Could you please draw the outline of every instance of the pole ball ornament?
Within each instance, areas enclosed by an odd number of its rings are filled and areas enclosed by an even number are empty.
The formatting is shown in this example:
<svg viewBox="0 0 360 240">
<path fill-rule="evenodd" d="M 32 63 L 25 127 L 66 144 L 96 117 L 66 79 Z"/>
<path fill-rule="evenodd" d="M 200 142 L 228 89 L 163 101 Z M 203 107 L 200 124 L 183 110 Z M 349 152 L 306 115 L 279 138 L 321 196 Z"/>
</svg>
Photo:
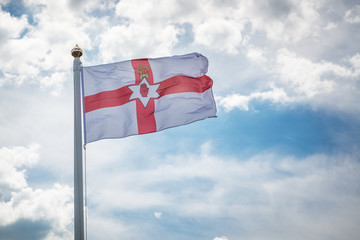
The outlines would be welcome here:
<svg viewBox="0 0 360 240">
<path fill-rule="evenodd" d="M 75 58 L 80 58 L 82 55 L 83 54 L 83 50 L 76 44 L 76 45 L 71 51 L 71 55 Z"/>
</svg>

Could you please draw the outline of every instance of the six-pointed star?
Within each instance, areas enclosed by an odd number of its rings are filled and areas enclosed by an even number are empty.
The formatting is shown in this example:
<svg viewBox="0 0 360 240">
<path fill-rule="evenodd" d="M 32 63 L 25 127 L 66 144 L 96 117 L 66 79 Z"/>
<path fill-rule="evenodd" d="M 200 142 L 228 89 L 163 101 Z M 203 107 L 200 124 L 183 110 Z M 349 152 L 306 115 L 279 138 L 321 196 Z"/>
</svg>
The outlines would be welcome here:
<svg viewBox="0 0 360 240">
<path fill-rule="evenodd" d="M 138 98 L 141 102 L 146 109 L 146 107 L 147 105 L 151 97 L 152 98 L 157 98 L 160 96 L 157 92 L 158 87 L 159 89 L 160 84 L 158 84 L 150 85 L 146 79 L 147 78 L 143 78 L 143 80 L 137 85 L 129 86 L 128 88 L 133 92 L 130 97 L 129 100 L 137 99 Z M 141 86 L 145 87 L 144 86 L 143 84 L 145 84 L 147 89 L 146 88 L 146 92 L 141 93 L 142 88 Z"/>
</svg>

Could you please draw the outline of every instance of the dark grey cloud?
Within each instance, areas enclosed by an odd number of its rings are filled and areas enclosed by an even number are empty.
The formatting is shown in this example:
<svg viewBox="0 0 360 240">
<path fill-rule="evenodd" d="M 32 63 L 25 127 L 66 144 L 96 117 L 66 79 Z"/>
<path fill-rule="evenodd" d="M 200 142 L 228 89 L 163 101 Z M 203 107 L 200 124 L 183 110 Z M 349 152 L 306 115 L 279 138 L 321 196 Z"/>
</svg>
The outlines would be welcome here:
<svg viewBox="0 0 360 240">
<path fill-rule="evenodd" d="M 25 240 L 23 239 L 32 240 L 38 240 L 42 239 L 47 235 L 51 228 L 50 224 L 44 221 L 34 221 L 23 219 L 22 219 L 10 225 L 0 227 L 0 240 Z"/>
<path fill-rule="evenodd" d="M 290 1 L 280 0 L 269 0 L 268 4 L 268 8 L 264 10 L 264 11 L 269 13 L 272 17 L 279 18 L 288 16 L 288 15 L 291 11 L 293 7 L 293 5 Z"/>
</svg>

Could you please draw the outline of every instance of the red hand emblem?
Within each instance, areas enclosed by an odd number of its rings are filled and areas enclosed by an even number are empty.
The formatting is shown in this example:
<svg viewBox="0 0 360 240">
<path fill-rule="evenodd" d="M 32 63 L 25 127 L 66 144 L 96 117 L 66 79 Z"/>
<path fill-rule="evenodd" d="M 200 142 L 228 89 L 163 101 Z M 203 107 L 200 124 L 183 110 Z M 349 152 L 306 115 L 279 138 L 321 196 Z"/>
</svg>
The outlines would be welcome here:
<svg viewBox="0 0 360 240">
<path fill-rule="evenodd" d="M 140 90 L 140 94 L 141 92 L 142 97 L 147 97 L 149 90 L 149 89 L 145 83 L 143 83 L 142 85 L 141 83 Z"/>
</svg>

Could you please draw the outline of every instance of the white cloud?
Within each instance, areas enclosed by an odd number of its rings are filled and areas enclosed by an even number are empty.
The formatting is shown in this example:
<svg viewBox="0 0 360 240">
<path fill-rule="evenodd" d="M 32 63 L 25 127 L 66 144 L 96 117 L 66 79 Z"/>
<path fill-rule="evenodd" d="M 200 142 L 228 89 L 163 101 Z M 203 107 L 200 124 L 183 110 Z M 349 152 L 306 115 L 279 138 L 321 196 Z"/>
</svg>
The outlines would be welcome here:
<svg viewBox="0 0 360 240">
<path fill-rule="evenodd" d="M 116 14 L 125 23 L 121 25 L 114 25 L 107 29 L 101 37 L 100 48 L 100 52 L 101 58 L 105 61 L 110 61 L 123 57 L 127 58 L 151 57 L 169 55 L 172 49 L 178 42 L 178 37 L 182 32 L 182 28 L 179 24 L 183 23 L 179 18 L 181 11 L 188 3 L 181 4 L 177 1 L 159 1 L 155 4 L 150 1 L 138 1 L 136 2 L 126 0 L 117 2 L 116 9 Z"/>
<path fill-rule="evenodd" d="M 299 2 L 294 0 L 290 1 L 262 1 L 261 3 L 249 1 L 242 2 L 238 1 L 235 15 L 237 19 L 245 19 L 249 21 L 254 31 L 264 31 L 269 39 L 274 40 L 288 42 L 297 42 L 304 38 L 315 35 L 321 25 L 319 10 L 324 1 L 314 1 L 308 0 Z"/>
<path fill-rule="evenodd" d="M 328 80 L 322 78 L 323 74 L 330 72 L 334 72 L 338 70 L 340 74 L 345 75 L 352 74 L 347 69 L 343 68 L 334 64 L 328 63 L 314 63 L 310 61 L 305 58 L 298 57 L 296 54 L 285 49 L 283 49 L 278 51 L 277 57 L 278 67 L 278 71 L 280 75 L 281 79 L 280 80 L 287 86 L 289 90 L 293 90 L 295 95 L 302 96 L 310 98 L 320 93 L 325 93 L 330 94 L 334 89 L 334 81 Z"/>
<path fill-rule="evenodd" d="M 177 51 L 200 50 L 213 57 L 211 64 L 215 85 L 225 87 L 223 95 L 217 97 L 218 105 L 229 111 L 235 108 L 248 111 L 254 101 L 266 101 L 279 104 L 300 103 L 358 113 L 360 112 L 359 95 L 360 54 L 354 51 L 343 52 L 342 46 L 349 46 L 347 26 L 336 28 L 342 24 L 335 19 L 328 19 L 327 1 L 239 1 L 202 0 L 118 1 L 64 1 L 24 0 L 25 14 L 16 18 L 5 11 L 0 10 L 0 83 L 2 100 L 0 116 L 3 143 L 39 139 L 43 155 L 39 156 L 39 145 L 34 144 L 26 147 L 4 147 L 0 149 L 0 227 L 6 228 L 24 219 L 31 221 L 45 221 L 51 228 L 46 239 L 71 239 L 72 191 L 67 185 L 52 184 L 57 181 L 69 181 L 71 161 L 71 129 L 71 93 L 61 94 L 64 88 L 70 92 L 72 58 L 69 51 L 77 42 L 84 50 L 83 63 L 87 65 L 138 57 L 153 57 L 170 55 Z M 301 239 L 344 238 L 340 233 L 358 236 L 359 217 L 355 214 L 359 204 L 359 195 L 355 183 L 359 182 L 359 165 L 355 156 L 340 153 L 336 156 L 320 154 L 297 159 L 291 156 L 259 155 L 250 158 L 215 156 L 211 144 L 204 144 L 199 152 L 188 152 L 184 150 L 182 154 L 160 154 L 158 149 L 168 147 L 168 143 L 154 148 L 154 143 L 134 137 L 121 141 L 96 143 L 100 148 L 88 155 L 89 178 L 90 224 L 93 239 L 104 239 L 102 229 L 110 240 L 139 228 L 122 219 L 122 213 L 146 211 L 147 216 L 152 219 L 162 215 L 157 208 L 171 215 L 187 218 L 230 219 L 236 228 L 232 234 L 222 233 L 230 237 L 235 236 L 238 229 L 247 229 L 251 235 L 240 239 L 267 239 L 272 233 L 285 239 L 294 239 L 293 233 L 300 233 Z M 51 180 L 38 183 L 41 187 L 31 187 L 26 178 L 31 166 L 40 166 L 52 172 Z M 357 25 L 359 6 L 355 6 L 345 13 L 344 20 Z M 15 88 L 26 84 L 49 91 L 60 98 L 45 96 L 31 88 Z M 159 142 L 164 135 L 159 134 L 154 138 L 141 137 Z M 343 16 L 335 8 L 331 14 Z M 103 149 L 108 144 L 113 148 L 108 151 Z M 333 51 L 337 58 L 327 54 Z M 216 233 L 207 237 L 222 236 Z M 213 239 L 225 240 L 225 236 Z M 186 37 L 186 43 L 180 41 Z"/>
<path fill-rule="evenodd" d="M 25 175 L 26 169 L 37 163 L 39 156 L 38 151 L 39 145 L 33 144 L 28 147 L 4 147 L 0 149 L 0 163 L 1 167 L 0 172 L 0 227 L 4 227 L 9 226 L 23 220 L 29 220 L 35 223 L 39 221 L 39 224 L 48 223 L 51 228 L 47 234 L 46 240 L 61 239 L 68 239 L 72 238 L 73 195 L 72 190 L 69 186 L 57 184 L 54 184 L 53 188 L 47 189 L 33 189 L 29 187 Z M 18 233 L 15 232 L 11 234 L 14 236 Z"/>
<path fill-rule="evenodd" d="M 124 59 L 135 58 L 161 56 L 169 55 L 172 47 L 177 43 L 177 34 L 179 34 L 179 29 L 172 25 L 162 26 L 163 25 L 154 26 L 138 23 L 132 23 L 128 26 L 124 25 L 111 27 L 101 35 L 99 48 L 101 59 L 105 62 L 113 61 L 116 59 Z"/>
<path fill-rule="evenodd" d="M 218 51 L 222 51 L 230 54 L 234 54 L 239 53 L 237 49 L 240 45 L 242 41 L 242 36 L 241 32 L 243 28 L 243 24 L 237 21 L 220 18 L 210 18 L 202 23 L 194 26 L 195 43 L 202 44 L 210 48 Z"/>
<path fill-rule="evenodd" d="M 346 22 L 353 23 L 353 24 L 360 23 L 360 5 L 357 5 L 355 6 L 351 9 L 345 12 L 345 14 L 344 18 Z"/>
<path fill-rule="evenodd" d="M 327 30 L 332 30 L 336 28 L 337 26 L 337 24 L 333 22 L 329 22 L 325 27 L 324 29 Z"/>
<path fill-rule="evenodd" d="M 17 190 L 21 190 L 27 186 L 26 178 L 26 174 L 25 170 L 19 171 L 18 168 L 24 168 L 33 166 L 37 162 L 39 157 L 38 150 L 40 146 L 36 144 L 33 144 L 28 147 L 4 147 L 0 149 L 0 200 L 3 200 L 4 196 L 1 194 L 6 194 L 12 191 Z"/>
<path fill-rule="evenodd" d="M 87 225 L 88 239 L 103 239 L 105 238 L 109 240 L 114 240 L 119 239 L 119 236 L 124 237 L 129 230 L 129 227 L 118 219 L 110 214 L 105 214 L 105 216 L 92 212 L 89 213 L 89 217 Z M 137 236 L 140 232 L 138 226 L 136 226 L 133 230 Z M 128 239 L 134 239 L 133 237 Z"/>
<path fill-rule="evenodd" d="M 248 46 L 245 52 L 247 58 L 256 63 L 261 64 L 265 64 L 267 61 L 266 57 L 264 55 L 264 50 L 260 48 L 252 46 Z"/>
<path fill-rule="evenodd" d="M 235 108 L 239 108 L 237 109 L 242 110 L 248 111 L 249 109 L 249 103 L 252 99 L 252 97 L 250 96 L 246 96 L 238 94 L 230 94 L 232 95 L 228 95 L 225 97 L 216 96 L 217 105 L 220 106 L 224 107 L 226 111 L 229 111 Z"/>
<path fill-rule="evenodd" d="M 63 85 L 67 78 L 69 77 L 67 73 L 65 72 L 56 72 L 49 74 L 50 75 L 44 77 L 39 80 L 41 88 L 50 88 L 54 89 L 50 92 L 55 96 L 59 96 L 61 93 L 63 89 Z"/>
<path fill-rule="evenodd" d="M 175 15 L 176 18 L 176 14 L 179 10 L 179 6 L 181 9 L 181 4 L 177 1 L 172 0 L 168 1 L 162 0 L 158 1 L 157 4 L 153 4 L 151 1 L 141 0 L 136 3 L 132 1 L 128 0 L 124 0 L 117 3 L 116 8 L 116 14 L 123 17 L 127 18 L 136 23 L 140 22 L 145 25 L 147 25 L 146 22 L 151 24 L 155 22 L 160 23 L 162 26 L 164 20 L 167 25 Z M 150 14 L 155 12 L 158 14 Z"/>
<path fill-rule="evenodd" d="M 2 19 L 4 16 L 9 20 L 0 22 L 11 27 L 12 31 L 6 35 L 6 41 L 0 45 L 0 63 L 2 67 L 0 77 L 0 86 L 6 84 L 10 85 L 12 84 L 21 85 L 25 83 L 37 85 L 53 91 L 53 94 L 57 95 L 61 92 L 64 83 L 67 79 L 71 79 L 70 71 L 71 67 L 71 62 L 70 49 L 77 43 L 91 50 L 91 41 L 85 29 L 91 28 L 91 18 L 85 19 L 78 16 L 73 12 L 69 8 L 66 1 L 30 1 L 25 1 L 25 5 L 33 14 L 34 25 L 30 25 L 27 20 L 27 16 L 23 15 L 20 19 L 13 18 L 7 13 L 1 13 Z M 17 36 L 26 28 L 27 32 L 20 38 Z"/>
<path fill-rule="evenodd" d="M 360 197 L 356 183 L 360 180 L 359 175 L 360 165 L 356 159 L 357 152 L 348 154 L 340 153 L 334 155 L 316 154 L 301 158 L 297 158 L 290 156 L 279 156 L 275 154 L 260 154 L 246 159 L 239 157 L 223 157 L 214 155 L 214 146 L 206 142 L 197 153 L 186 152 L 176 155 L 162 155 L 161 161 L 154 165 L 139 169 L 134 166 L 128 169 L 123 163 L 116 165 L 112 164 L 112 172 L 100 170 L 110 163 L 96 163 L 96 174 L 89 168 L 90 173 L 94 173 L 97 177 L 90 182 L 87 189 L 92 189 L 89 199 L 93 207 L 89 210 L 108 215 L 119 209 L 124 212 L 147 212 L 160 207 L 173 216 L 196 219 L 229 219 L 235 229 L 248 229 L 248 234 L 242 235 L 244 239 L 268 239 L 269 234 L 282 233 L 280 239 L 291 239 L 295 231 L 299 231 L 303 233 L 302 237 L 313 239 L 340 238 L 345 231 L 349 236 L 360 234 L 357 224 L 360 218 L 355 212 L 360 201 Z M 122 220 L 121 225 L 128 229 L 132 225 Z M 338 225 L 336 229 L 332 228 L 334 224 Z"/>
<path fill-rule="evenodd" d="M 268 63 L 262 48 L 256 47 L 250 42 L 243 40 L 260 32 L 265 32 L 268 38 L 276 42 L 297 42 L 308 37 L 317 36 L 319 28 L 330 23 L 321 21 L 319 11 L 325 2 L 321 1 L 303 1 L 299 4 L 295 1 L 285 1 L 281 2 L 265 1 L 256 4 L 250 1 L 235 1 L 230 4 L 220 1 L 178 1 L 174 0 L 157 2 L 147 1 L 141 1 L 135 2 L 124 0 L 117 3 L 109 3 L 105 1 L 58 1 L 26 0 L 25 5 L 32 14 L 35 24 L 30 26 L 25 15 L 19 19 L 11 16 L 5 12 L 1 12 L 1 16 L 7 21 L 0 21 L 7 33 L 5 38 L 6 44 L 0 45 L 0 63 L 2 67 L 0 75 L 0 85 L 32 83 L 46 89 L 50 89 L 55 96 L 60 94 L 67 79 L 71 79 L 70 49 L 77 43 L 87 51 L 83 58 L 88 61 L 86 65 L 96 62 L 96 64 L 125 59 L 149 56 L 153 57 L 171 55 L 184 34 L 192 35 L 192 41 L 186 47 L 191 49 L 205 46 L 207 50 L 234 55 L 240 52 L 242 47 L 248 59 L 259 64 Z M 10 38 L 18 36 L 26 27 L 27 33 L 20 39 Z M 106 14 L 95 17 L 89 14 L 98 11 Z M 79 2 L 83 6 L 79 12 Z M 184 24 L 189 27 L 185 32 Z M 253 41 L 258 38 L 249 38 Z"/>
<path fill-rule="evenodd" d="M 349 59 L 349 61 L 353 67 L 354 69 L 354 75 L 359 75 L 360 73 L 360 53 L 357 53 Z"/>
<path fill-rule="evenodd" d="M 326 107 L 333 106 L 337 109 L 356 112 L 359 108 L 353 104 L 356 100 L 357 85 L 354 79 L 359 75 L 356 54 L 349 60 L 335 61 L 313 61 L 306 57 L 301 56 L 294 51 L 283 48 L 278 50 L 275 48 L 275 58 L 266 58 L 273 56 L 270 51 L 258 44 L 254 45 L 255 35 L 260 32 L 266 33 L 266 37 L 276 46 L 282 43 L 292 47 L 303 40 L 310 39 L 314 41 L 320 37 L 322 29 L 329 30 L 334 29 L 338 23 L 322 17 L 320 13 L 326 1 L 285 1 L 281 2 L 265 1 L 256 4 L 250 1 L 235 1 L 229 4 L 217 1 L 203 1 L 199 2 L 185 1 L 181 4 L 177 1 L 162 1 L 155 5 L 147 1 L 136 3 L 127 0 L 118 2 L 115 13 L 124 20 L 124 25 L 110 27 L 101 39 L 101 55 L 103 59 L 109 61 L 122 55 L 127 58 L 147 55 L 154 56 L 171 54 L 172 50 L 179 40 L 178 36 L 184 33 L 181 24 L 190 24 L 194 40 L 193 44 L 205 46 L 209 50 L 230 54 L 236 54 L 240 51 L 244 53 L 247 58 L 265 71 L 267 75 L 258 80 L 257 87 L 253 93 L 243 94 L 237 93 L 229 94 L 225 97 L 219 97 L 221 106 L 228 110 L 235 108 L 249 111 L 249 103 L 254 100 L 269 101 L 277 103 L 304 103 L 316 106 Z M 341 95 L 346 95 L 346 101 L 339 99 Z M 156 10 L 157 14 L 147 14 Z M 347 63 L 352 64 L 353 68 L 349 68 Z M 225 80 L 225 84 L 233 80 Z M 116 43 L 113 39 L 119 39 Z"/>
<path fill-rule="evenodd" d="M 160 219 L 162 218 L 162 212 L 154 212 L 154 214 L 155 218 Z"/>
<path fill-rule="evenodd" d="M 221 236 L 223 237 L 216 237 L 212 240 L 227 240 L 229 239 L 225 236 Z"/>
<path fill-rule="evenodd" d="M 3 0 L 0 4 L 0 8 L 1 6 L 1 5 L 5 5 L 9 3 L 11 1 L 9 0 Z"/>
<path fill-rule="evenodd" d="M 359 90 L 358 85 L 358 77 L 360 73 L 358 66 L 358 53 L 348 60 L 343 60 L 353 64 L 352 68 L 348 67 L 347 64 L 342 65 L 325 61 L 317 62 L 313 62 L 305 58 L 297 56 L 295 53 L 283 49 L 278 51 L 277 56 L 277 69 L 280 79 L 276 84 L 284 89 L 287 94 L 292 101 L 308 103 L 314 106 L 318 106 L 335 109 L 348 112 L 358 112 L 360 108 L 353 103 L 357 102 Z"/>
<path fill-rule="evenodd" d="M 169 1 L 161 1 L 154 4 L 150 1 L 139 1 L 135 3 L 130 1 L 125 0 L 119 2 L 116 7 L 116 14 L 119 16 L 128 20 L 124 26 L 128 27 L 134 24 L 137 26 L 139 32 L 142 32 L 143 39 L 156 38 L 158 33 L 157 27 L 162 27 L 170 25 L 189 23 L 192 27 L 195 43 L 203 45 L 212 50 L 223 52 L 230 54 L 236 54 L 241 46 L 246 25 L 252 32 L 261 31 L 266 32 L 268 38 L 279 41 L 299 41 L 304 38 L 311 36 L 315 36 L 322 25 L 320 15 L 318 11 L 322 5 L 324 1 L 302 1 L 300 4 L 296 1 L 281 2 L 265 1 L 261 3 L 254 3 L 250 1 L 234 1 L 230 4 L 217 1 L 177 1 L 173 0 Z M 173 32 L 167 37 L 170 37 L 170 42 L 174 42 L 174 37 L 182 32 Z M 153 29 L 152 36 L 143 29 Z M 132 36 L 132 40 L 140 41 Z M 155 12 L 157 14 L 148 14 Z"/>
<path fill-rule="evenodd" d="M 159 43 L 164 50 L 159 52 L 169 52 L 177 41 L 177 36 L 183 34 L 181 25 L 185 23 L 190 23 L 194 34 L 195 43 L 203 45 L 213 50 L 220 51 L 232 54 L 236 54 L 240 45 L 242 40 L 242 32 L 245 22 L 234 19 L 229 12 L 225 16 L 224 12 L 229 11 L 233 12 L 228 4 L 217 4 L 216 2 L 202 1 L 184 1 L 182 2 L 173 0 L 169 1 L 161 1 L 154 4 L 150 1 L 142 1 L 134 2 L 125 0 L 118 3 L 116 7 L 116 14 L 129 20 L 128 25 L 122 29 L 124 40 L 136 42 L 141 50 L 146 43 L 148 46 L 157 47 Z M 124 52 L 130 50 L 122 48 Z M 170 25 L 173 29 L 167 29 Z M 131 35 L 125 33 L 131 31 Z M 223 11 L 218 10 L 223 7 Z M 155 12 L 157 14 L 148 14 Z"/>
<path fill-rule="evenodd" d="M 9 39 L 14 39 L 19 38 L 21 33 L 29 26 L 27 22 L 27 18 L 26 16 L 22 16 L 21 18 L 12 17 L 8 12 L 4 12 L 1 8 L 1 5 L 0 8 L 0 43 L 1 45 L 6 43 Z M 7 50 L 11 51 L 11 48 Z"/>
<path fill-rule="evenodd" d="M 229 111 L 235 108 L 242 110 L 248 111 L 250 103 L 255 100 L 262 101 L 269 101 L 274 103 L 278 103 L 282 104 L 287 103 L 291 101 L 284 90 L 285 89 L 272 87 L 272 89 L 268 91 L 260 92 L 255 92 L 247 96 L 245 95 L 235 94 L 231 94 L 224 97 L 217 96 L 216 99 L 218 106 L 224 107 L 226 111 Z"/>
<path fill-rule="evenodd" d="M 0 219 L 1 220 L 0 225 L 4 226 L 12 224 L 17 221 L 23 219 L 28 219 L 34 221 L 42 220 L 50 223 L 54 235 L 62 234 L 59 236 L 72 237 L 72 222 L 73 206 L 72 189 L 68 186 L 57 184 L 56 183 L 52 189 L 33 189 L 29 187 L 25 187 L 20 191 L 12 193 L 11 200 L 7 202 L 0 202 L 0 211 L 2 216 L 7 216 Z"/>
<path fill-rule="evenodd" d="M 342 60 L 342 64 L 338 64 L 326 61 L 314 62 L 293 52 L 286 49 L 281 49 L 277 51 L 275 63 L 267 65 L 270 81 L 263 80 L 259 85 L 258 90 L 248 94 L 233 93 L 229 94 L 224 97 L 218 95 L 216 98 L 218 105 L 224 107 L 227 112 L 236 108 L 240 110 L 248 111 L 252 101 L 268 101 L 281 104 L 298 103 L 308 104 L 312 106 L 333 109 L 353 113 L 360 111 L 360 107 L 355 104 L 358 100 L 360 90 L 358 84 L 360 73 L 360 56 L 358 52 L 352 56 Z"/>
</svg>

